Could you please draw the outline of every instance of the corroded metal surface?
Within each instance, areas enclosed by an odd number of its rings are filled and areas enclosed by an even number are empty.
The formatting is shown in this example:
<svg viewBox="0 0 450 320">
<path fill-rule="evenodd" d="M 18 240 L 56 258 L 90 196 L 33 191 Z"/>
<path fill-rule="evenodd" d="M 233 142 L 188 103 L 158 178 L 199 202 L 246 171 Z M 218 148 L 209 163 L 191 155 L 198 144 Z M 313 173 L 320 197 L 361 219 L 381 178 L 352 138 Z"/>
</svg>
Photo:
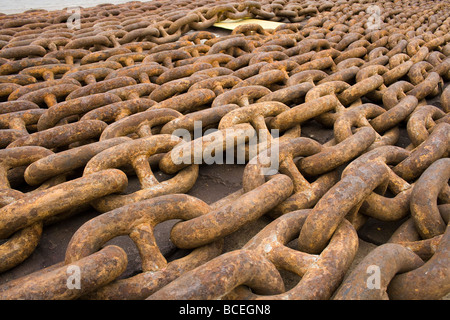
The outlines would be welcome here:
<svg viewBox="0 0 450 320">
<path fill-rule="evenodd" d="M 444 1 L 256 1 L 174 1 L 164 0 L 82 8 L 78 28 L 67 11 L 31 11 L 15 15 L 0 15 L 0 299 L 253 299 L 257 300 L 336 299 L 441 299 L 450 293 L 449 261 L 450 155 L 450 4 Z M 46 256 L 50 263 L 11 279 L 6 277 L 32 259 L 47 229 L 88 212 L 95 213 L 70 232 L 61 262 Z M 375 248 L 358 262 L 359 243 L 370 238 L 365 232 L 372 222 L 396 226 L 384 241 L 374 241 Z M 266 29 L 257 24 L 240 25 L 228 33 L 213 28 L 216 21 L 254 18 L 279 22 L 278 28 Z M 242 172 L 223 173 L 219 183 L 229 188 L 226 178 L 238 180 L 227 192 L 212 192 L 214 165 L 241 166 Z M 131 239 L 138 254 L 135 260 L 123 248 L 108 243 L 124 236 Z M 155 228 L 170 221 L 164 248 Z M 286 271 L 298 277 L 287 286 Z M 229 238 L 241 237 L 239 244 L 231 248 Z M 180 254 L 169 259 L 167 251 Z M 73 290 L 78 278 L 81 289 Z"/>
</svg>

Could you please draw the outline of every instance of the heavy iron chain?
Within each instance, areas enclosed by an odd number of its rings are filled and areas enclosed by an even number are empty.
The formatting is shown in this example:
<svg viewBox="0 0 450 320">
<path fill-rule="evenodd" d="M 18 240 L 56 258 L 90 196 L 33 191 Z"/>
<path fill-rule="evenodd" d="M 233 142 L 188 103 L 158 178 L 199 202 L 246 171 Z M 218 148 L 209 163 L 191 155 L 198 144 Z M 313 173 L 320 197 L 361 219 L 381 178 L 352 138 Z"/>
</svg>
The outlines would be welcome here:
<svg viewBox="0 0 450 320">
<path fill-rule="evenodd" d="M 15 15 L 0 15 L 0 240 L 0 273 L 17 267 L 33 253 L 47 223 L 54 223 L 93 207 L 100 214 L 83 224 L 70 239 L 63 262 L 0 285 L 0 299 L 439 299 L 450 293 L 449 162 L 450 138 L 450 5 L 444 1 L 250 1 L 161 1 L 99 6 L 81 10 L 81 29 L 68 29 L 68 12 L 35 10 Z M 204 156 L 232 150 L 243 155 L 245 166 L 241 189 L 211 204 L 187 194 L 196 183 L 202 165 L 210 164 Z M 358 247 L 358 232 L 370 218 L 386 221 L 404 221 L 388 242 L 375 248 L 350 272 Z M 154 227 L 165 220 L 180 219 L 171 230 L 170 239 L 176 247 L 192 250 L 187 256 L 168 262 L 155 242 Z M 223 239 L 265 215 L 273 220 L 237 251 L 224 252 Z M 104 246 L 110 239 L 126 234 L 135 242 L 142 260 L 142 272 L 128 278 L 120 278 L 127 266 L 127 253 L 117 245 Z M 255 24 L 240 25 L 225 37 L 208 31 L 217 21 L 256 18 L 283 23 L 271 31 Z M 69 265 L 80 268 L 82 290 L 70 290 L 65 282 Z M 367 287 L 368 268 L 375 265 L 381 270 L 380 288 Z M 301 277 L 299 283 L 287 291 L 279 270 L 287 270 Z M 329 139 L 321 141 L 303 132 L 309 126 L 330 131 Z M 276 174 L 264 174 L 272 155 L 280 161 Z M 136 175 L 141 189 L 126 194 L 128 179 Z M 171 177 L 160 182 L 155 175 L 157 170 Z M 248 139 L 258 137 L 255 155 Z M 190 136 L 187 142 L 177 133 L 182 129 Z M 197 122 L 201 122 L 204 130 L 196 133 Z"/>
</svg>

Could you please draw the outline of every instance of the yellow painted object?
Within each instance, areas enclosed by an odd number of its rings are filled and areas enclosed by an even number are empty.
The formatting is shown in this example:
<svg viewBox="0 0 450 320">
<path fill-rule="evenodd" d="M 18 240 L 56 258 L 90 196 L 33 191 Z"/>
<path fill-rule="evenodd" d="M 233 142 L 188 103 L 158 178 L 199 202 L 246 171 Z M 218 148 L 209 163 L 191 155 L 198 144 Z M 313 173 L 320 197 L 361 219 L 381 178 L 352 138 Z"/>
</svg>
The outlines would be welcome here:
<svg viewBox="0 0 450 320">
<path fill-rule="evenodd" d="M 228 19 L 221 22 L 215 23 L 214 26 L 217 27 L 226 29 L 230 30 L 234 30 L 237 26 L 248 24 L 258 24 L 264 28 L 265 29 L 274 29 L 283 24 L 283 23 L 271 21 L 262 20 L 258 19 L 248 19 L 232 20 Z"/>
</svg>

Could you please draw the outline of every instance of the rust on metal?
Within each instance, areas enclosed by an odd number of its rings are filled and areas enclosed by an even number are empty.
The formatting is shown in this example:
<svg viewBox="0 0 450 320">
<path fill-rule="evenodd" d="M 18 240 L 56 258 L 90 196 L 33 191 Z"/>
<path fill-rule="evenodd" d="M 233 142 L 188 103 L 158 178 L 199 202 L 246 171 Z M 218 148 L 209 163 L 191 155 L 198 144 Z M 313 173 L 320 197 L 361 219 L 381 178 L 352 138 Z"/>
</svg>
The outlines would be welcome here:
<svg viewBox="0 0 450 320">
<path fill-rule="evenodd" d="M 450 35 L 449 3 L 442 1 L 421 0 L 371 1 L 255 1 L 163 0 L 81 8 L 79 18 L 64 11 L 31 10 L 13 15 L 0 14 L 0 299 L 82 299 L 111 300 L 150 299 L 319 300 L 448 299 L 450 291 L 449 265 L 450 169 Z M 60 250 L 64 239 L 70 244 L 61 250 L 65 260 L 43 269 L 35 262 L 53 258 L 53 235 Z M 214 28 L 231 20 L 246 22 L 251 18 L 279 24 L 271 29 L 256 23 L 245 23 L 229 30 Z M 80 270 L 81 289 L 73 290 L 68 283 L 71 267 Z M 122 249 L 122 235 L 133 240 L 139 256 Z M 155 226 L 173 220 L 164 238 Z"/>
</svg>

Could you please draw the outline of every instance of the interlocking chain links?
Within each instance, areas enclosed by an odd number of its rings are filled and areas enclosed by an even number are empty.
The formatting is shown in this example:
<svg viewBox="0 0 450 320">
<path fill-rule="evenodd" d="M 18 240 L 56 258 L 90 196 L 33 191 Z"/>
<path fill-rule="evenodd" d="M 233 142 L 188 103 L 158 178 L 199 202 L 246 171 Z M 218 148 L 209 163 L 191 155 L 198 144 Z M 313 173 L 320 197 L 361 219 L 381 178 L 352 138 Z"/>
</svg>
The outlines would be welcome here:
<svg viewBox="0 0 450 320">
<path fill-rule="evenodd" d="M 411 216 L 390 241 L 409 249 L 425 261 L 434 259 L 427 267 L 413 266 L 407 281 L 415 282 L 422 269 L 427 274 L 446 258 L 436 250 L 442 239 L 448 212 L 448 188 L 443 174 L 436 185 L 433 170 L 444 167 L 442 159 L 448 157 L 448 87 L 444 89 L 450 75 L 447 4 L 426 1 L 389 3 L 335 3 L 299 4 L 291 1 L 230 3 L 205 1 L 193 3 L 160 1 L 149 4 L 136 3 L 83 9 L 82 30 L 69 30 L 64 22 L 70 17 L 60 12 L 25 13 L 22 19 L 0 16 L 0 100 L 0 134 L 8 150 L 45 147 L 55 152 L 27 164 L 27 168 L 9 170 L 5 183 L 15 174 L 43 192 L 52 179 L 74 179 L 73 172 L 96 163 L 102 153 L 103 163 L 121 158 L 121 150 L 132 149 L 147 140 L 165 140 L 184 128 L 191 139 L 168 152 L 139 158 L 132 163 L 141 183 L 155 181 L 152 170 L 159 167 L 164 174 L 175 174 L 207 162 L 203 156 L 225 151 L 227 138 L 234 139 L 229 148 L 246 150 L 243 188 L 211 205 L 202 216 L 178 224 L 171 232 L 177 245 L 195 250 L 189 257 L 170 263 L 160 271 L 143 273 L 133 278 L 115 281 L 121 270 L 102 282 L 74 296 L 63 287 L 61 296 L 45 287 L 57 278 L 34 275 L 17 286 L 9 297 L 83 298 L 108 299 L 144 298 L 171 281 L 197 266 L 201 274 L 207 274 L 221 263 L 238 264 L 242 274 L 225 275 L 226 290 L 205 292 L 211 298 L 329 298 L 340 283 L 356 251 L 355 233 L 369 217 L 385 221 L 394 221 Z M 316 249 L 305 249 L 305 235 L 323 221 L 300 214 L 303 227 L 296 229 L 300 249 L 320 255 L 284 249 L 265 252 L 266 246 L 281 247 L 263 235 L 234 255 L 226 253 L 207 263 L 219 253 L 218 240 L 265 214 L 271 215 L 276 230 L 298 215 L 294 210 L 311 207 L 308 216 L 313 217 L 326 207 L 335 190 L 341 188 L 352 179 L 364 181 L 369 187 L 363 191 L 354 186 L 355 203 L 335 203 L 340 216 L 324 218 L 324 231 Z M 264 160 L 272 150 L 257 155 L 254 164 L 249 157 L 250 145 L 236 136 L 263 138 L 255 129 L 278 129 L 284 133 L 279 140 L 265 134 L 268 145 L 280 145 L 280 175 L 266 176 L 259 171 L 268 167 Z M 229 36 L 221 37 L 203 30 L 222 20 L 249 17 L 288 22 L 275 30 L 265 30 L 257 25 L 239 26 Z M 411 285 L 393 276 L 398 268 L 382 277 L 395 283 L 392 297 L 411 296 Z M 295 288 L 285 292 L 278 270 L 285 268 L 304 277 Z M 7 188 L 2 194 L 2 204 L 10 206 L 35 195 Z M 312 123 L 334 131 L 320 143 L 304 137 Z M 166 198 L 153 195 L 152 199 L 103 208 L 107 216 L 122 209 Z M 132 235 L 144 247 L 148 244 L 158 251 L 146 228 L 137 228 Z M 381 6 L 381 30 L 370 30 L 372 4 Z M 11 239 L 26 231 L 38 236 L 47 218 L 13 232 Z M 406 127 L 407 150 L 379 145 L 398 145 L 398 128 Z M 123 195 L 124 187 L 85 204 L 103 203 Z M 195 135 L 195 121 L 219 130 L 210 134 Z M 430 286 L 420 296 L 441 297 L 449 291 Z M 398 150 L 399 156 L 392 160 L 378 154 L 384 150 Z M 392 248 L 379 248 L 389 251 L 380 265 L 391 267 Z M 290 254 L 306 258 L 298 267 L 289 260 Z M 213 229 L 223 215 L 231 219 L 220 228 Z M 23 294 L 33 282 L 40 283 L 29 296 Z M 164 262 L 157 253 L 155 258 L 147 258 L 146 264 Z M 263 296 L 252 294 L 240 284 L 248 284 Z M 196 230 L 203 222 L 212 226 L 210 236 L 207 228 Z M 247 205 L 257 195 L 256 211 Z M 30 204 L 29 211 L 41 208 L 38 201 Z M 97 162 L 102 168 L 79 179 L 106 172 Z M 257 279 L 252 277 L 256 269 L 265 274 Z M 379 296 L 367 295 L 377 299 L 385 297 L 386 285 Z M 329 277 L 320 273 L 317 266 L 327 269 Z M 57 208 L 48 215 L 62 216 Z M 86 190 L 95 184 L 84 181 Z M 211 288 L 211 283 L 205 279 L 202 285 Z M 335 239 L 346 238 L 348 246 Z M 241 205 L 247 214 L 240 218 Z M 370 176 L 367 166 L 377 174 Z"/>
<path fill-rule="evenodd" d="M 304 173 L 312 176 L 324 173 L 334 169 L 354 159 L 365 151 L 376 139 L 376 135 L 371 128 L 362 128 L 349 137 L 336 144 L 329 143 L 324 145 L 327 146 L 318 153 L 301 159 L 296 163 Z"/>
<path fill-rule="evenodd" d="M 250 191 L 243 194 L 237 199 L 203 216 L 187 221 L 182 222 L 174 226 L 171 232 L 171 240 L 177 247 L 184 248 L 194 248 L 224 237 L 234 232 L 244 225 L 259 218 L 290 196 L 293 190 L 292 182 L 287 176 L 279 174 L 275 176 L 270 180 L 262 185 Z"/>
<path fill-rule="evenodd" d="M 81 146 L 49 155 L 33 162 L 27 167 L 24 173 L 24 180 L 30 185 L 39 185 L 53 177 L 63 175 L 68 175 L 72 172 L 80 168 L 82 168 L 97 154 L 107 149 L 131 140 L 131 138 L 125 137 L 118 137 Z"/>
<path fill-rule="evenodd" d="M 426 140 L 414 149 L 412 150 L 411 155 L 393 168 L 393 171 L 407 181 L 409 181 L 419 177 L 424 171 L 428 167 L 435 161 L 445 156 L 448 151 L 449 135 L 450 125 L 447 123 L 441 123 L 436 125 L 432 132 Z"/>
<path fill-rule="evenodd" d="M 429 132 L 432 131 L 438 120 L 445 117 L 445 113 L 440 109 L 431 105 L 424 105 L 426 106 L 421 106 L 414 110 L 414 111 L 409 118 L 407 125 L 408 136 L 412 142 L 412 145 L 407 147 L 411 149 L 418 146 L 423 142 L 429 137 Z"/>
<path fill-rule="evenodd" d="M 183 273 L 221 254 L 223 241 L 219 240 L 193 250 L 188 256 L 168 263 L 157 246 L 153 233 L 154 226 L 164 221 L 175 219 L 190 220 L 208 214 L 210 207 L 201 200 L 187 195 L 176 194 L 158 197 L 124 206 L 99 216 L 87 222 L 79 228 L 70 241 L 66 253 L 65 263 L 70 264 L 94 253 L 101 248 L 104 243 L 117 236 L 128 234 L 138 247 L 142 262 L 142 273 L 127 279 L 122 279 L 112 283 L 89 295 L 88 298 L 97 299 L 143 299 L 173 280 Z"/>
<path fill-rule="evenodd" d="M 374 104 L 368 103 L 370 104 L 364 104 L 354 107 L 338 117 L 334 124 L 334 138 L 337 143 L 341 142 L 352 135 L 352 127 L 360 127 L 367 126 L 371 127 L 368 119 L 375 118 L 385 112 L 384 109 Z M 388 145 L 393 145 L 398 141 L 399 133 L 397 126 L 396 126 L 389 130 L 382 136 L 378 132 L 375 141 L 366 150 L 372 150 L 379 146 Z"/>
<path fill-rule="evenodd" d="M 420 267 L 397 276 L 392 280 L 388 288 L 388 295 L 394 299 L 399 299 L 403 300 L 408 299 L 438 299 L 447 293 L 449 289 L 448 282 L 448 275 L 446 272 L 448 264 L 445 262 L 449 260 L 449 247 L 448 243 L 449 239 L 449 227 L 447 226 L 437 249 L 433 256 L 424 264 Z M 436 274 L 441 274 L 445 277 L 436 276 Z"/>
<path fill-rule="evenodd" d="M 80 121 L 87 120 L 100 120 L 109 124 L 111 124 L 136 113 L 140 113 L 147 110 L 156 103 L 149 99 L 126 99 L 125 101 L 121 101 L 96 108 L 84 114 L 80 119 Z M 116 92 L 119 97 L 123 97 L 120 92 Z M 131 96 L 133 93 L 128 91 Z M 126 87 L 129 91 L 129 87 Z"/>
<path fill-rule="evenodd" d="M 214 108 L 210 108 L 186 114 L 179 117 L 170 121 L 164 125 L 161 129 L 160 134 L 172 134 L 180 129 L 184 129 L 190 132 L 194 138 L 197 123 L 201 122 L 202 126 L 208 128 L 217 126 L 225 115 L 231 111 L 240 107 L 235 104 L 227 104 Z"/>
<path fill-rule="evenodd" d="M 425 261 L 430 259 L 434 255 L 443 235 L 442 234 L 432 238 L 428 239 L 422 240 L 418 232 L 413 219 L 409 218 L 393 233 L 391 237 L 388 241 L 388 243 L 395 243 L 400 244 L 406 247 L 415 253 Z M 448 211 L 447 213 L 441 208 L 442 215 L 445 221 L 448 223 Z M 446 205 L 441 205 L 444 209 Z"/>
<path fill-rule="evenodd" d="M 442 218 L 437 205 L 437 200 L 440 193 L 446 189 L 448 193 L 448 186 L 447 182 L 450 174 L 450 158 L 444 158 L 436 161 L 426 169 L 414 185 L 412 192 L 410 205 L 411 209 L 411 215 L 415 222 L 418 231 L 423 239 L 428 239 L 444 233 L 446 226 Z M 448 194 L 447 195 L 447 199 L 445 199 L 448 203 Z"/>
<path fill-rule="evenodd" d="M 335 300 L 389 300 L 390 296 L 388 296 L 387 290 L 390 283 L 397 274 L 404 273 L 422 267 L 424 263 L 417 255 L 401 245 L 397 244 L 384 244 L 371 251 L 351 273 L 338 289 L 334 297 Z M 381 278 L 379 280 L 380 286 L 372 288 L 368 286 L 368 275 L 367 271 L 370 270 L 371 266 L 375 266 L 381 270 L 380 274 Z"/>
<path fill-rule="evenodd" d="M 167 153 L 183 140 L 171 135 L 160 134 L 123 143 L 107 149 L 92 158 L 86 165 L 83 176 L 88 176 L 94 173 L 103 171 L 109 168 L 119 168 L 131 165 L 135 171 L 141 186 L 141 190 L 125 195 L 112 195 L 96 200 L 93 206 L 102 213 L 125 205 L 131 203 L 170 193 L 184 193 L 190 190 L 197 180 L 199 168 L 199 164 L 193 164 L 181 170 L 171 179 L 159 182 L 153 173 L 150 165 L 148 159 L 152 156 L 163 153 Z M 105 143 L 110 140 L 104 140 Z"/>
<path fill-rule="evenodd" d="M 447 86 L 445 90 L 443 92 L 440 99 L 442 108 L 443 108 L 444 112 L 448 113 L 450 110 L 450 90 L 448 86 Z"/>
<path fill-rule="evenodd" d="M 25 136 L 29 135 L 27 128 L 30 128 L 37 123 L 44 112 L 44 110 L 37 108 L 39 109 L 32 109 L 7 113 L 0 115 L 0 126 L 2 129 L 0 135 L 0 146 L 4 148 L 19 138 Z"/>
<path fill-rule="evenodd" d="M 398 125 L 407 119 L 410 114 L 415 110 L 418 104 L 418 99 L 412 96 L 408 96 L 400 100 L 398 104 L 370 120 L 370 125 L 378 132 L 382 132 L 387 130 Z"/>
<path fill-rule="evenodd" d="M 0 106 L 1 106 L 2 113 L 0 114 L 5 114 L 10 113 L 27 110 L 34 109 L 39 109 L 39 106 L 31 102 L 23 101 L 8 101 L 6 102 L 2 102 Z"/>
<path fill-rule="evenodd" d="M 59 184 L 46 190 L 39 191 L 22 198 L 6 206 L 1 209 L 1 229 L 0 238 L 8 237 L 15 232 L 23 228 L 79 205 L 90 202 L 95 199 L 100 198 L 108 194 L 122 191 L 126 186 L 127 181 L 126 175 L 118 170 L 110 169 L 89 176 L 76 179 Z M 28 214 L 33 211 L 33 215 Z"/>
<path fill-rule="evenodd" d="M 243 249 L 226 253 L 195 269 L 184 274 L 146 299 L 151 300 L 211 300 L 220 298 L 235 287 L 239 285 L 247 285 L 254 291 L 261 294 L 276 294 L 284 291 L 284 283 L 278 271 L 273 264 L 272 264 L 261 255 L 249 250 Z M 220 277 L 214 283 L 210 280 L 220 273 Z"/>
<path fill-rule="evenodd" d="M 17 168 L 26 164 L 32 163 L 38 159 L 52 154 L 51 151 L 41 147 L 23 147 L 19 148 L 0 150 L 1 157 L 0 206 L 3 207 L 23 197 L 22 192 L 10 188 L 10 183 L 8 179 L 8 172 L 10 169 Z M 38 244 L 43 230 L 43 222 L 38 222 L 17 232 L 9 238 L 9 240 L 0 246 L 0 271 L 2 272 L 12 268 L 25 260 L 34 250 Z"/>
<path fill-rule="evenodd" d="M 218 127 L 219 130 L 228 130 L 239 124 L 247 123 L 251 123 L 257 133 L 258 141 L 257 145 L 250 145 L 249 148 L 255 148 L 257 153 L 270 148 L 273 143 L 277 143 L 300 136 L 300 126 L 298 125 L 288 130 L 284 131 L 282 135 L 278 131 L 278 137 L 274 139 L 266 124 L 265 118 L 274 117 L 285 111 L 289 110 L 289 107 L 280 102 L 274 101 L 268 101 L 264 102 L 256 103 L 233 110 L 226 114 L 221 120 Z M 246 152 L 246 159 L 251 158 L 251 150 Z"/>
<path fill-rule="evenodd" d="M 284 245 L 297 236 L 310 210 L 300 210 L 288 213 L 275 220 L 261 231 L 239 250 L 226 253 L 186 273 L 152 295 L 148 299 L 158 300 L 165 299 L 215 299 L 230 295 L 243 299 L 328 299 L 338 285 L 354 257 L 358 246 L 356 232 L 349 222 L 344 221 L 328 245 L 320 255 L 313 255 L 294 250 Z M 280 275 L 275 267 L 291 271 L 302 276 L 302 280 L 293 288 L 286 292 L 280 292 L 279 283 Z M 239 286 L 246 286 L 251 288 L 253 293 L 249 291 L 230 293 Z M 335 259 L 338 255 L 342 259 Z M 263 282 L 268 282 L 264 287 Z M 228 269 L 222 266 L 230 266 Z"/>
<path fill-rule="evenodd" d="M 294 184 L 294 194 L 273 209 L 270 213 L 271 216 L 277 216 L 291 211 L 313 207 L 322 196 L 338 181 L 339 177 L 337 171 L 332 171 L 322 175 L 316 179 L 313 183 L 308 182 L 296 166 L 293 159 L 301 156 L 308 157 L 321 152 L 324 148 L 319 143 L 307 138 L 294 138 L 279 144 L 277 157 L 279 162 L 279 171 L 289 176 L 292 180 Z M 243 191 L 247 192 L 265 183 L 266 178 L 263 169 L 271 165 L 272 150 L 270 148 L 267 152 L 262 152 L 254 158 L 246 165 L 243 176 Z"/>
<path fill-rule="evenodd" d="M 1 246 L 0 255 L 2 270 L 7 270 L 21 262 L 25 259 L 32 253 L 39 242 L 40 236 L 42 232 L 43 223 L 50 219 L 54 215 L 60 213 L 67 213 L 70 211 L 76 211 L 76 207 L 89 202 L 79 195 L 75 197 L 66 204 L 59 203 L 61 198 L 57 198 L 57 195 L 63 193 L 63 199 L 67 202 L 67 189 L 70 192 L 78 189 L 83 190 L 83 182 L 78 187 L 71 182 L 64 182 L 62 173 L 66 173 L 67 171 L 54 172 L 54 175 L 46 178 L 45 183 L 41 184 L 35 191 L 24 194 L 9 188 L 7 173 L 9 169 L 18 167 L 32 163 L 36 163 L 36 160 L 43 159 L 49 156 L 54 155 L 51 151 L 41 147 L 27 146 L 2 150 L 2 184 L 1 195 L 3 216 L 5 219 L 2 223 L 2 230 L 6 230 L 5 224 L 14 226 L 10 233 L 1 237 L 10 239 Z M 35 218 L 31 217 L 26 211 L 26 204 L 28 200 L 28 209 L 35 213 Z M 17 225 L 15 219 L 19 217 L 19 221 L 21 216 L 28 216 Z M 95 193 L 101 197 L 104 191 L 96 190 Z M 19 216 L 15 215 L 14 210 L 19 209 Z M 109 192 L 116 192 L 117 188 L 113 187 Z M 25 200 L 21 205 L 16 202 L 20 200 Z M 20 209 L 25 209 L 25 212 L 20 213 Z M 12 213 L 11 218 L 8 218 L 8 213 Z M 14 203 L 20 206 L 14 208 Z M 41 207 L 36 204 L 41 203 Z M 103 177 L 99 177 L 101 181 Z"/>
<path fill-rule="evenodd" d="M 447 224 L 449 217 L 439 213 L 437 203 L 438 194 L 442 191 L 444 202 L 449 202 L 445 197 L 445 186 L 443 189 L 439 184 L 435 186 L 435 182 L 442 178 L 435 176 L 443 173 L 442 180 L 446 177 L 446 168 L 448 168 L 448 158 L 437 160 L 429 167 L 414 185 L 410 204 L 411 208 L 411 218 L 401 225 L 389 240 L 390 244 L 381 245 L 366 257 L 367 263 L 363 263 L 357 267 L 337 294 L 335 298 L 344 299 L 356 299 L 361 296 L 373 299 L 381 298 L 381 296 L 373 296 L 373 294 L 386 296 L 386 291 L 391 299 L 435 299 L 441 297 L 448 290 L 445 278 L 436 283 L 431 272 L 442 272 L 441 262 L 448 260 L 448 255 L 444 238 L 448 236 L 448 228 L 442 220 L 443 216 Z M 364 267 L 369 265 L 383 265 L 382 270 L 388 271 L 381 276 L 388 276 L 383 282 L 383 287 L 381 291 L 368 290 L 364 284 L 368 278 Z M 388 247 L 395 244 L 397 246 L 394 252 L 399 252 L 395 258 L 396 262 L 388 262 L 393 258 L 392 253 L 387 253 Z M 407 284 L 402 276 L 397 273 L 408 274 L 408 281 L 414 282 Z M 440 230 L 430 236 L 423 230 Z M 396 263 L 398 267 L 410 269 L 401 271 L 395 269 Z M 424 187 L 431 191 L 431 195 L 424 191 Z M 433 187 L 430 180 L 434 175 Z M 424 205 L 430 208 L 424 212 Z M 390 290 L 392 282 L 394 290 Z M 433 226 L 440 226 L 439 229 Z"/>
<path fill-rule="evenodd" d="M 182 114 L 176 110 L 165 108 L 159 108 L 157 109 L 151 109 L 128 116 L 110 124 L 102 133 L 100 137 L 100 141 L 122 136 L 126 136 L 134 134 L 140 138 L 152 136 L 152 127 L 164 125 L 169 122 L 182 116 Z"/>
<path fill-rule="evenodd" d="M 77 89 L 81 86 L 80 82 L 74 79 L 57 79 L 57 80 L 41 82 L 36 83 L 28 85 L 22 86 L 16 89 L 9 95 L 8 100 L 11 101 L 22 100 L 29 101 L 33 102 L 34 101 L 39 104 L 45 103 L 48 108 L 56 104 L 55 100 L 59 97 L 58 89 L 61 90 L 60 85 L 66 85 L 64 90 L 66 91 L 62 90 L 63 94 L 67 91 L 66 96 L 72 91 Z M 53 89 L 53 86 L 58 87 Z M 48 88 L 45 90 L 43 89 Z M 24 97 L 21 99 L 19 98 Z"/>
<path fill-rule="evenodd" d="M 244 248 L 251 248 L 262 254 L 279 268 L 291 271 L 302 277 L 298 284 L 290 290 L 278 295 L 253 297 L 257 299 L 292 299 L 297 300 L 328 299 L 340 283 L 356 253 L 358 246 L 356 232 L 349 222 L 344 220 L 339 226 L 327 246 L 319 255 L 312 255 L 291 249 L 285 246 L 290 240 L 295 239 L 302 227 L 306 214 L 302 210 L 289 213 L 274 221 L 264 229 L 244 246 Z M 340 255 L 340 259 L 335 258 Z"/>
<path fill-rule="evenodd" d="M 57 102 L 58 99 L 64 99 L 72 92 L 80 88 L 80 87 L 74 84 L 63 84 L 49 87 L 45 87 L 41 89 L 30 92 L 20 97 L 19 100 L 24 100 L 31 101 L 41 106 L 48 107 L 48 108 L 54 106 Z"/>
<path fill-rule="evenodd" d="M 85 143 L 99 138 L 102 132 L 108 125 L 102 121 L 96 120 L 87 120 L 89 121 L 77 122 L 63 125 L 36 132 L 19 138 L 7 145 L 7 148 L 13 148 L 23 146 L 41 146 L 50 149 L 55 149 L 71 145 L 75 143 Z"/>
<path fill-rule="evenodd" d="M 63 300 L 76 299 L 112 281 L 125 271 L 128 262 L 126 253 L 123 249 L 117 246 L 108 246 L 89 256 L 74 262 L 69 266 L 62 263 L 57 264 L 15 280 L 9 282 L 0 286 L 0 296 L 2 300 Z M 80 289 L 75 290 L 67 285 L 67 273 L 69 267 L 76 268 L 84 275 L 80 280 Z"/>
<path fill-rule="evenodd" d="M 272 129 L 286 130 L 296 124 L 300 124 L 317 117 L 329 111 L 334 110 L 339 107 L 339 102 L 334 95 L 327 95 L 304 103 L 300 105 L 296 106 L 272 119 L 270 125 Z"/>
<path fill-rule="evenodd" d="M 71 116 L 82 114 L 84 114 L 94 109 L 107 105 L 119 102 L 122 100 L 117 96 L 109 93 L 100 93 L 69 100 L 53 106 L 40 116 L 37 125 L 38 131 L 42 131 L 55 126 L 62 120 Z"/>
<path fill-rule="evenodd" d="M 381 185 L 385 184 L 389 179 L 389 168 L 386 164 L 399 162 L 408 156 L 408 152 L 401 148 L 395 147 L 380 147 L 361 156 L 352 162 L 347 166 L 342 174 L 341 180 L 328 191 L 317 203 L 302 229 L 299 238 L 299 248 L 303 251 L 313 253 L 320 252 L 323 248 L 343 218 L 353 209 L 359 207 L 367 196 L 374 190 Z M 358 226 L 359 221 L 351 221 Z"/>
<path fill-rule="evenodd" d="M 232 130 L 226 129 L 218 130 L 209 134 L 202 136 L 191 141 L 186 141 L 176 146 L 169 152 L 163 156 L 159 164 L 161 170 L 169 174 L 172 174 L 182 169 L 187 167 L 191 164 L 213 164 L 216 156 L 220 157 L 219 160 L 223 163 L 223 151 L 233 150 L 237 147 L 236 156 L 241 159 L 245 156 L 245 150 L 241 151 L 238 148 L 245 146 L 245 142 L 256 135 L 255 129 L 248 123 L 233 125 Z M 234 150 L 233 152 L 233 159 L 235 156 Z"/>
</svg>

